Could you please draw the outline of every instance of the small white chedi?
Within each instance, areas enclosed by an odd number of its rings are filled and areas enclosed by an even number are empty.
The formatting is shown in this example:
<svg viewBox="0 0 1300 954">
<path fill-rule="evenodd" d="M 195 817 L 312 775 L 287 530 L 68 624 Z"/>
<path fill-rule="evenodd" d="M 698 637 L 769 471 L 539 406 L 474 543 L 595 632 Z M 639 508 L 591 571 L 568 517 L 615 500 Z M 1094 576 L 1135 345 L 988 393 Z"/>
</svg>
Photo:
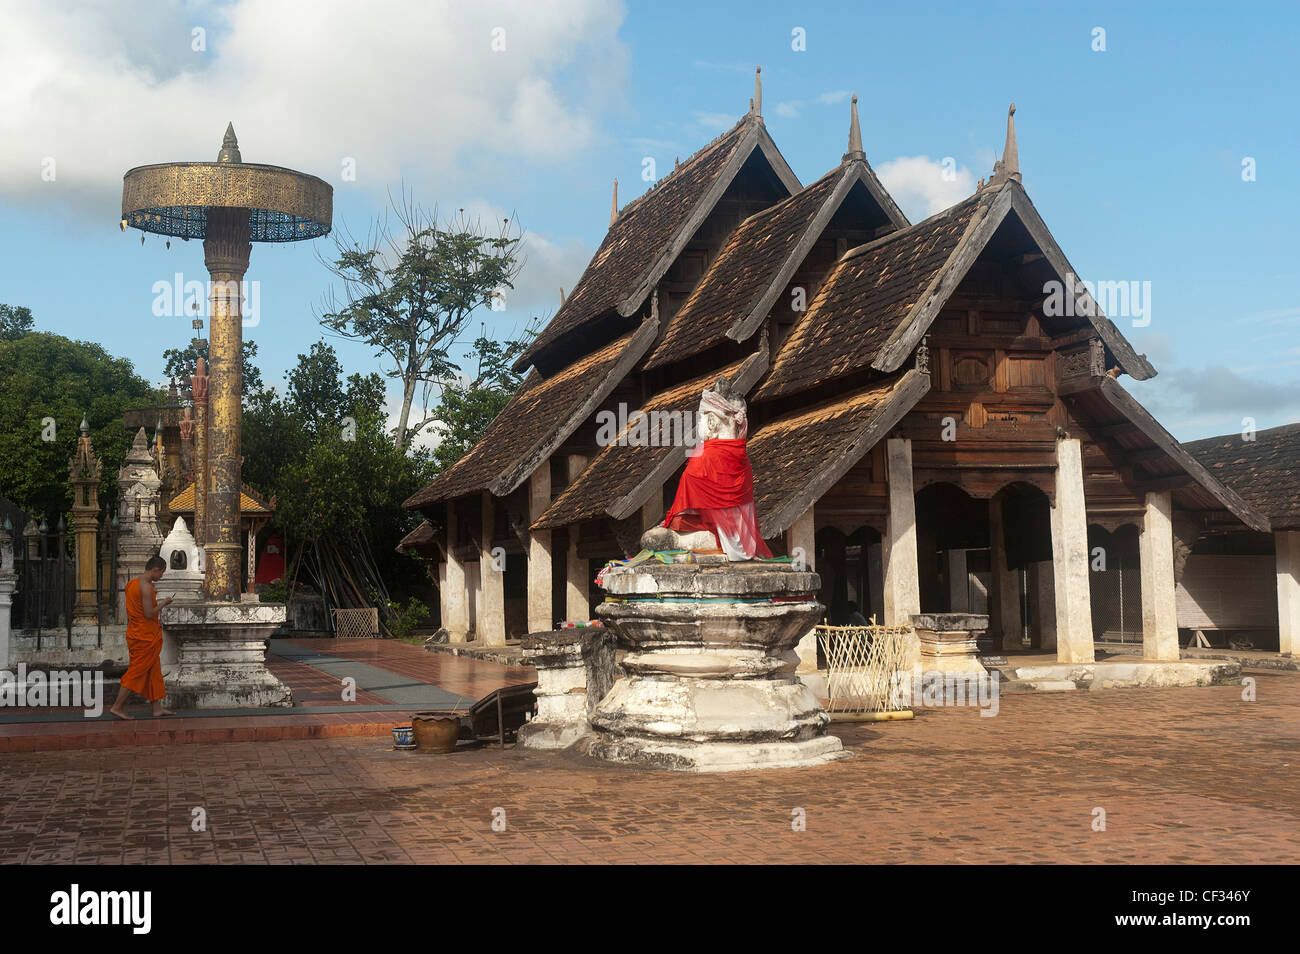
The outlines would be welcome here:
<svg viewBox="0 0 1300 954">
<path fill-rule="evenodd" d="M 202 601 L 205 572 L 204 552 L 196 543 L 183 518 L 178 516 L 171 530 L 162 544 L 158 554 L 167 562 L 167 569 L 156 587 L 160 598 L 169 595 L 174 597 L 175 603 L 197 603 Z M 178 648 L 175 640 L 164 626 L 163 631 L 163 647 L 160 659 L 165 676 L 170 675 L 174 670 L 179 658 Z"/>
</svg>

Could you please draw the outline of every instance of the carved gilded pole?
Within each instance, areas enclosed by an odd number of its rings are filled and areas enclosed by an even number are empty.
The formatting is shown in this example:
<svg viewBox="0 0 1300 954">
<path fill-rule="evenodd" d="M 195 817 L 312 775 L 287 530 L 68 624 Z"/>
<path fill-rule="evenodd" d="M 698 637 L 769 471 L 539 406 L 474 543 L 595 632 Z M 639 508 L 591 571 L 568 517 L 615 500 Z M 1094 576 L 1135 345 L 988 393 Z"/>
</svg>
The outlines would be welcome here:
<svg viewBox="0 0 1300 954">
<path fill-rule="evenodd" d="M 209 210 L 204 251 L 210 278 L 209 374 L 210 378 L 207 507 L 204 545 L 207 563 L 205 593 L 209 600 L 239 601 L 242 552 L 240 533 L 241 449 L 241 379 L 242 351 L 241 284 L 249 262 L 251 250 L 247 210 L 216 208 Z"/>
<path fill-rule="evenodd" d="M 89 424 L 83 416 L 77 448 L 69 463 L 69 475 L 73 490 L 72 523 L 74 541 L 76 593 L 73 614 L 74 623 L 94 623 L 98 617 L 98 608 L 96 581 L 98 552 L 96 538 L 99 522 L 98 490 L 103 463 L 95 456 L 89 433 Z"/>
<path fill-rule="evenodd" d="M 196 421 L 194 429 L 195 444 L 193 469 L 195 521 L 193 536 L 200 547 L 205 543 L 208 478 L 208 418 L 209 384 L 205 360 L 200 357 L 197 362 L 196 375 L 190 376 Z"/>
</svg>

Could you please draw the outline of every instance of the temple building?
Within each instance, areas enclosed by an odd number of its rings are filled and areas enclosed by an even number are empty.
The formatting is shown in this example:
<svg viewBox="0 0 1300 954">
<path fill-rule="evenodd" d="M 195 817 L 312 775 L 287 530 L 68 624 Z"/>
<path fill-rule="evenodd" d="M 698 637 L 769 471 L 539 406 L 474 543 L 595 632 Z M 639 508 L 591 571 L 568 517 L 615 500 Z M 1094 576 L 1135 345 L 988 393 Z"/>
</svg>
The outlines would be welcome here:
<svg viewBox="0 0 1300 954">
<path fill-rule="evenodd" d="M 761 531 L 774 553 L 801 556 L 819 572 L 831 622 L 846 622 L 852 607 L 891 626 L 922 612 L 985 612 L 1000 646 L 1054 651 L 1061 662 L 1092 661 L 1095 639 L 1130 634 L 1151 661 L 1179 658 L 1175 590 L 1192 552 L 1207 539 L 1272 532 L 1267 508 L 1174 440 L 1116 379 L 1149 379 L 1157 372 L 1103 313 L 1070 265 L 1022 185 L 1011 107 L 1003 156 L 972 196 L 917 224 L 906 219 L 866 161 L 854 97 L 847 148 L 839 163 L 810 185 L 800 184 L 764 126 L 758 83 L 750 110 L 738 123 L 620 210 L 615 199 L 608 233 L 571 294 L 516 364 L 525 381 L 476 447 L 405 503 L 427 518 L 407 544 L 437 563 L 443 625 L 453 639 L 491 644 L 593 615 L 595 569 L 636 552 L 641 531 L 662 521 L 688 454 L 681 437 L 705 387 L 724 374 L 749 401 L 749 452 Z M 1093 589 L 1093 579 L 1119 571 L 1119 603 Z M 1300 551 L 1286 564 L 1293 593 Z"/>
</svg>

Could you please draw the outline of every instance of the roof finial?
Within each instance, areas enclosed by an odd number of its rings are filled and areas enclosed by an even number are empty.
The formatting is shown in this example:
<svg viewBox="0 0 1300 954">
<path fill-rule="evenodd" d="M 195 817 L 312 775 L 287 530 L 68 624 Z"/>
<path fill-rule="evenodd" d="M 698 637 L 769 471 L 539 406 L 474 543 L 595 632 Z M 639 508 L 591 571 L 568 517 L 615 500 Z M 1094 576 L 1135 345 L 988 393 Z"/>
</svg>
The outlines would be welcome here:
<svg viewBox="0 0 1300 954">
<path fill-rule="evenodd" d="M 561 307 L 563 307 L 565 303 L 565 291 L 563 287 L 560 287 L 560 293 Z"/>
<path fill-rule="evenodd" d="M 994 174 L 990 181 L 990 185 L 1002 183 L 1009 179 L 1014 179 L 1020 183 L 1021 177 L 1018 161 L 1018 153 L 1014 121 L 1016 107 L 1013 101 L 1009 107 L 1007 118 L 1007 129 L 1003 155 L 1000 161 L 995 162 Z"/>
<path fill-rule="evenodd" d="M 83 419 L 79 428 L 80 433 L 82 437 L 88 436 L 90 430 L 87 418 L 85 414 L 83 414 Z"/>
<path fill-rule="evenodd" d="M 750 115 L 761 118 L 762 114 L 762 97 L 761 66 L 756 66 L 754 96 L 750 103 Z"/>
<path fill-rule="evenodd" d="M 229 122 L 224 135 L 222 146 L 217 158 L 218 163 L 241 163 L 242 159 L 233 126 L 233 122 Z"/>
<path fill-rule="evenodd" d="M 618 213 L 618 181 L 616 177 L 614 181 L 610 220 L 610 228 L 614 225 L 617 219 Z"/>
<path fill-rule="evenodd" d="M 842 158 L 842 162 L 846 163 L 854 160 L 865 161 L 865 154 L 863 150 L 858 113 L 858 95 L 854 94 L 851 101 L 851 119 L 847 151 Z"/>
</svg>

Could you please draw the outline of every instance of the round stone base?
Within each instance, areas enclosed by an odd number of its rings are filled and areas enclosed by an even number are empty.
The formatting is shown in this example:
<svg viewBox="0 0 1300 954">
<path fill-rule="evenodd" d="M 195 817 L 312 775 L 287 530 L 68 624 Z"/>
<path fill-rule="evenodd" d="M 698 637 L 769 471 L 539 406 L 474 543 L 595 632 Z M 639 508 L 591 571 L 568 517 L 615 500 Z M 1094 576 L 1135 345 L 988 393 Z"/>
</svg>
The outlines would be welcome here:
<svg viewBox="0 0 1300 954">
<path fill-rule="evenodd" d="M 694 742 L 687 740 L 651 739 L 640 737 L 617 737 L 604 733 L 592 733 L 579 742 L 579 750 L 590 756 L 611 762 L 637 764 L 660 769 L 699 773 L 799 767 L 822 764 L 849 756 L 839 739 L 829 735 L 797 741 L 757 742 Z"/>
<path fill-rule="evenodd" d="M 609 761 L 628 762 L 681 771 L 730 771 L 818 764 L 843 755 L 840 739 L 825 734 L 830 719 L 807 687 L 797 678 L 713 679 L 631 676 L 617 683 L 591 715 L 592 733 L 580 747 L 589 755 Z"/>
</svg>

